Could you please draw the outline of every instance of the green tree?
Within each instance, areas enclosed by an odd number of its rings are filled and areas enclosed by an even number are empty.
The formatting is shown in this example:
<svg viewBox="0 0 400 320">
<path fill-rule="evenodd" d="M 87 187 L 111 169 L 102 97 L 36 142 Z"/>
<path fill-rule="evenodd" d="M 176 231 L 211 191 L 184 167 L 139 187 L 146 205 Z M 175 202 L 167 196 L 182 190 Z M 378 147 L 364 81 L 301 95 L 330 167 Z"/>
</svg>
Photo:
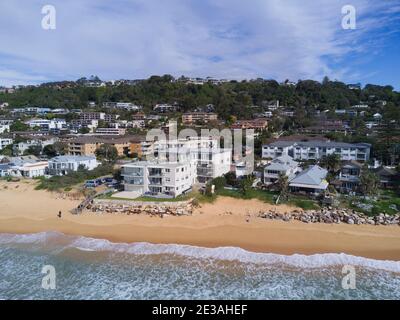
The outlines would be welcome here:
<svg viewBox="0 0 400 320">
<path fill-rule="evenodd" d="M 236 186 L 237 184 L 237 178 L 235 172 L 231 171 L 225 174 L 225 176 L 226 184 L 230 186 Z"/>
<path fill-rule="evenodd" d="M 42 151 L 42 147 L 39 145 L 31 145 L 33 146 L 29 146 L 24 152 L 24 155 L 29 155 L 40 156 Z"/>
<path fill-rule="evenodd" d="M 47 145 L 44 147 L 42 152 L 49 158 L 51 158 L 60 155 L 65 155 L 68 151 L 68 146 L 66 143 L 60 142 L 55 142 L 54 144 L 48 145 Z"/>
<path fill-rule="evenodd" d="M 10 131 L 12 132 L 21 131 L 25 131 L 29 129 L 29 126 L 19 120 L 13 122 L 10 127 Z"/>
<path fill-rule="evenodd" d="M 288 199 L 289 189 L 289 183 L 288 176 L 285 174 L 280 173 L 278 178 L 276 186 L 280 194 L 280 198 L 287 200 Z"/>
<path fill-rule="evenodd" d="M 241 180 L 240 180 L 239 184 L 241 193 L 245 196 L 247 196 L 249 191 L 251 190 L 252 185 L 254 181 L 254 177 L 252 176 L 246 176 Z"/>
<path fill-rule="evenodd" d="M 222 176 L 223 177 L 219 177 L 215 178 L 211 181 L 211 185 L 214 185 L 215 187 L 215 191 L 216 191 L 220 190 L 224 188 L 226 184 L 226 178 Z"/>
<path fill-rule="evenodd" d="M 341 160 L 339 155 L 335 154 L 329 154 L 331 155 L 324 156 L 320 161 L 320 165 L 328 170 L 330 174 L 334 175 L 340 170 L 341 166 Z"/>
<path fill-rule="evenodd" d="M 103 144 L 97 149 L 96 149 L 95 153 L 98 158 L 103 161 L 109 162 L 110 163 L 114 163 L 118 157 L 118 153 L 117 149 L 113 146 L 108 144 Z"/>
<path fill-rule="evenodd" d="M 12 156 L 13 154 L 13 149 L 12 145 L 8 145 L 4 147 L 4 148 L 0 150 L 0 154 L 4 156 Z"/>
<path fill-rule="evenodd" d="M 379 185 L 379 179 L 377 175 L 371 171 L 369 170 L 367 165 L 366 165 L 362 168 L 360 178 L 360 188 L 361 193 L 365 196 L 376 195 L 378 191 Z"/>
</svg>

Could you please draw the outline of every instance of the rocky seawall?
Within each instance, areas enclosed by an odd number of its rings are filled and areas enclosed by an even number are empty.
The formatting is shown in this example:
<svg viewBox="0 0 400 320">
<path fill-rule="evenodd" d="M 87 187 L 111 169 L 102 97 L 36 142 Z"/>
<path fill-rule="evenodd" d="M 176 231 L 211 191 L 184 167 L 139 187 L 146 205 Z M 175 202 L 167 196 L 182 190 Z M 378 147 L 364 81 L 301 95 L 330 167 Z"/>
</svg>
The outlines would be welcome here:
<svg viewBox="0 0 400 320">
<path fill-rule="evenodd" d="M 145 214 L 163 217 L 163 215 L 172 215 L 176 216 L 191 215 L 193 211 L 193 207 L 192 200 L 185 201 L 179 202 L 143 202 L 129 201 L 113 200 L 95 199 L 85 208 L 92 212 L 100 214 L 103 213 L 126 214 L 128 215 L 135 214 Z"/>
<path fill-rule="evenodd" d="M 369 216 L 362 213 L 347 209 L 323 208 L 325 209 L 318 210 L 300 211 L 294 210 L 293 212 L 282 214 L 272 210 L 267 212 L 261 212 L 258 216 L 261 218 L 272 220 L 280 220 L 288 222 L 294 220 L 300 221 L 306 223 L 315 223 L 338 224 L 342 223 L 354 225 L 361 225 L 365 224 L 372 225 L 400 225 L 400 213 L 394 214 L 396 215 L 381 214 L 374 216 Z"/>
</svg>

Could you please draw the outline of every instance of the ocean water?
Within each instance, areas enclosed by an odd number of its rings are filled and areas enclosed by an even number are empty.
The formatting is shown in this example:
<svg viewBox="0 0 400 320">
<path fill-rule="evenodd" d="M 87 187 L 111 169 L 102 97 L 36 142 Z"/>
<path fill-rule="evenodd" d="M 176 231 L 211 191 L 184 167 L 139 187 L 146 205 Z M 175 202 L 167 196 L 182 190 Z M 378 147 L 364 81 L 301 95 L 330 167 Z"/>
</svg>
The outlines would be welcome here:
<svg viewBox="0 0 400 320">
<path fill-rule="evenodd" d="M 400 299 L 400 262 L 375 260 L 341 254 L 297 255 L 288 256 L 273 254 L 252 253 L 238 248 L 218 248 L 214 249 L 177 245 L 158 245 L 145 243 L 125 244 L 112 243 L 106 240 L 69 236 L 52 232 L 24 235 L 0 234 L 0 299 Z M 356 272 L 356 290 L 345 290 L 342 286 L 342 265 L 353 265 Z M 56 273 L 55 282 L 56 286 L 55 290 L 42 289 L 42 268 L 46 265 L 54 266 Z"/>
</svg>

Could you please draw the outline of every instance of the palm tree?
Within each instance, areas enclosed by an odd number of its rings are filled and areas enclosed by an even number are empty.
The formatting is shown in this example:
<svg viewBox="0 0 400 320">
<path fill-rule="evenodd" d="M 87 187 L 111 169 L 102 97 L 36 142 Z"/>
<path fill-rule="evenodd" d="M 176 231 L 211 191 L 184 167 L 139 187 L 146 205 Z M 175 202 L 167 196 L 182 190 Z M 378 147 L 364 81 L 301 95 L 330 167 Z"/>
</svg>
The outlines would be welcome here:
<svg viewBox="0 0 400 320">
<path fill-rule="evenodd" d="M 360 180 L 360 185 L 361 191 L 364 196 L 371 195 L 376 195 L 378 191 L 379 185 L 379 179 L 377 175 L 371 171 L 369 170 L 367 165 L 364 165 L 364 166 L 361 171 Z"/>
<path fill-rule="evenodd" d="M 321 159 L 320 164 L 321 166 L 325 168 L 333 175 L 334 175 L 340 170 L 341 164 L 341 160 L 339 155 L 335 154 L 331 154 L 326 156 L 325 156 Z"/>
<path fill-rule="evenodd" d="M 288 199 L 289 183 L 288 176 L 285 174 L 280 173 L 277 182 L 277 187 L 280 194 L 280 198 L 284 198 L 286 200 Z"/>
</svg>

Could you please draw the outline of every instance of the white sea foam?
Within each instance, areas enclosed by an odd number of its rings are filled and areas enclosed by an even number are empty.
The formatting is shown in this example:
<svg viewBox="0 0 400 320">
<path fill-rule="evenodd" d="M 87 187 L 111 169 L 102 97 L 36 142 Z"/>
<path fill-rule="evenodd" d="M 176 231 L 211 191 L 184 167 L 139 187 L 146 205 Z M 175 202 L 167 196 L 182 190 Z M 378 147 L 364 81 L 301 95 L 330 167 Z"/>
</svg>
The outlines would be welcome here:
<svg viewBox="0 0 400 320">
<path fill-rule="evenodd" d="M 83 237 L 70 236 L 55 232 L 44 232 L 33 234 L 0 234 L 0 244 L 10 244 L 15 243 L 48 245 L 54 242 L 62 242 L 65 248 L 73 248 L 84 251 L 108 251 L 142 255 L 172 254 L 201 259 L 212 259 L 261 264 L 283 264 L 295 267 L 304 268 L 320 268 L 332 266 L 351 265 L 400 273 L 400 261 L 378 260 L 344 254 L 330 253 L 323 254 L 305 255 L 298 254 L 290 255 L 284 255 L 269 253 L 260 253 L 250 252 L 238 247 L 230 247 L 208 248 L 187 245 L 167 244 L 135 243 L 113 243 L 104 239 L 98 239 Z"/>
</svg>

